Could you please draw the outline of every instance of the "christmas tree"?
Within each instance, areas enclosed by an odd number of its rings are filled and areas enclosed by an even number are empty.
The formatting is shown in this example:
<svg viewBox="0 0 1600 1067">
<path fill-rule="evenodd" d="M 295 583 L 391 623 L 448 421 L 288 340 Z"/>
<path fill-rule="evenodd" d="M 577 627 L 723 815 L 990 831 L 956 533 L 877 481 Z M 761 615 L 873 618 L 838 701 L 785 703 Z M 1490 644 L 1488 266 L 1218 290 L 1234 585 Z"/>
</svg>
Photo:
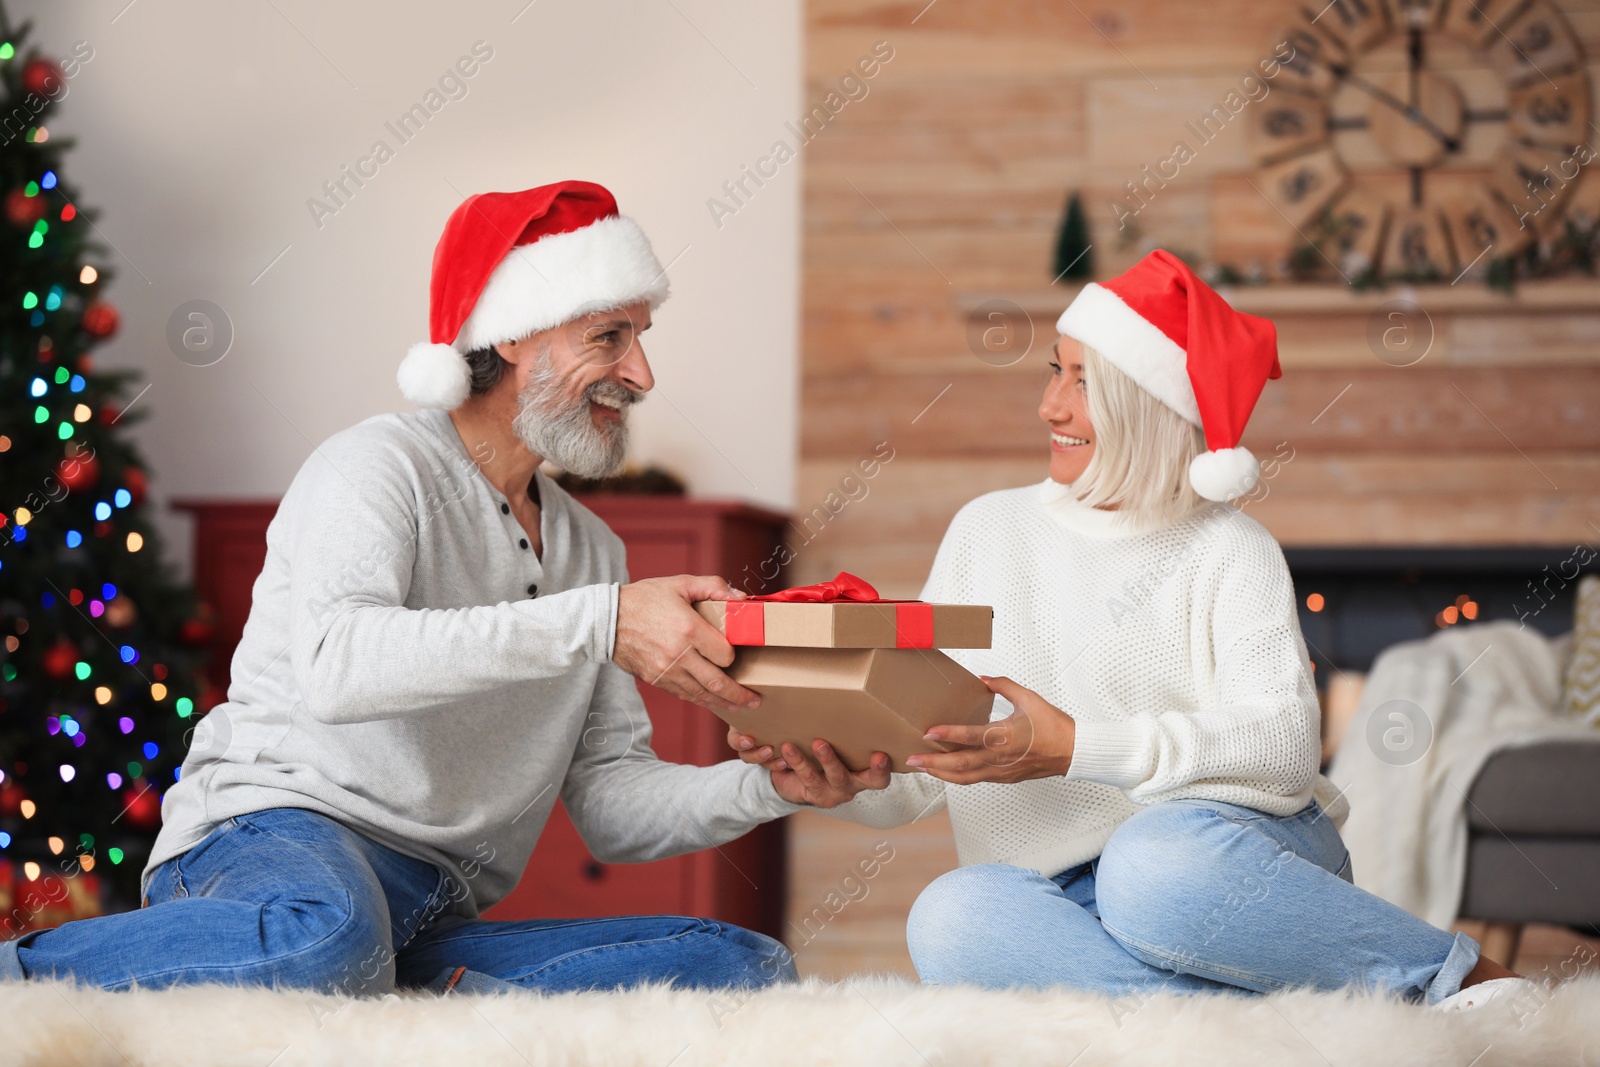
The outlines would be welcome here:
<svg viewBox="0 0 1600 1067">
<path fill-rule="evenodd" d="M 1073 191 L 1068 197 L 1055 248 L 1053 264 L 1053 282 L 1092 279 L 1094 272 L 1094 260 L 1092 255 L 1087 223 L 1079 194 Z"/>
<path fill-rule="evenodd" d="M 124 432 L 142 413 L 126 410 L 137 373 L 95 371 L 88 351 L 115 332 L 119 313 L 100 295 L 110 279 L 91 219 L 61 168 L 69 143 L 53 136 L 47 125 L 73 71 L 32 50 L 24 52 L 29 25 L 13 26 L 0 6 L 0 187 L 6 218 L 0 225 L 0 641 L 0 873 L 21 902 L 28 884 L 53 877 L 106 890 L 108 908 L 136 906 L 138 878 L 159 824 L 160 796 L 175 780 L 188 732 L 214 699 L 199 671 L 209 624 L 197 617 L 193 595 L 164 566 L 157 537 L 145 517 L 145 466 Z M 5 900 L 0 939 L 41 921 L 35 911 Z"/>
</svg>

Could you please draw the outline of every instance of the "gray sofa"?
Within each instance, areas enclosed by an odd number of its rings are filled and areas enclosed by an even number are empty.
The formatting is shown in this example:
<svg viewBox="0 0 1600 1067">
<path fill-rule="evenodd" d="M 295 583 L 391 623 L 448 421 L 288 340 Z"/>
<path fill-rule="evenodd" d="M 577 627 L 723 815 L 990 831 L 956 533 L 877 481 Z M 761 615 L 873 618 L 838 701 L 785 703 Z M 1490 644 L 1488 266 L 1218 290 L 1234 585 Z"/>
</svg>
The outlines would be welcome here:
<svg viewBox="0 0 1600 1067">
<path fill-rule="evenodd" d="M 1460 916 L 1487 922 L 1483 945 L 1486 956 L 1512 967 L 1524 923 L 1533 921 L 1591 928 L 1600 923 L 1600 734 L 1594 740 L 1549 742 L 1499 752 L 1487 761 L 1468 794 L 1467 816 L 1469 833 L 1466 874 Z"/>
</svg>

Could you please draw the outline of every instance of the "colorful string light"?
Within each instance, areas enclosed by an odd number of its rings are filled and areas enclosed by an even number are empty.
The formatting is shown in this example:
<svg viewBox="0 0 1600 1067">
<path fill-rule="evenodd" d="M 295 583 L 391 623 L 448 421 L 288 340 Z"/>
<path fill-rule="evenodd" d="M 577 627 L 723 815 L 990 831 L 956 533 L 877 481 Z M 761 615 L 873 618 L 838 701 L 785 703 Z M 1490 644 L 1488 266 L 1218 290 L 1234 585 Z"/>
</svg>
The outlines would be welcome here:
<svg viewBox="0 0 1600 1067">
<path fill-rule="evenodd" d="M 107 277 L 84 261 L 91 228 L 76 225 L 80 211 L 63 180 L 61 147 L 39 117 L 0 159 L 0 175 L 14 241 L 0 238 L 0 265 L 10 271 L 13 314 L 0 317 L 0 340 L 9 356 L 0 369 L 0 436 L 0 453 L 6 453 L 0 509 L 0 561 L 9 605 L 0 616 L 0 680 L 8 684 L 0 702 L 9 733 L 1 750 L 0 865 L 14 864 L 18 881 L 55 877 L 72 862 L 103 877 L 121 866 L 112 881 L 134 891 L 163 789 L 180 778 L 186 719 L 196 715 L 197 667 L 209 653 L 197 643 L 191 650 L 164 644 L 192 603 L 187 593 L 133 554 L 157 548 L 133 516 L 143 478 L 116 422 L 131 393 L 91 370 L 89 350 L 116 327 L 116 315 L 97 290 Z M 20 33 L 0 42 L 0 62 L 37 59 Z M 21 100 L 0 83 L 0 112 L 14 111 Z"/>
</svg>

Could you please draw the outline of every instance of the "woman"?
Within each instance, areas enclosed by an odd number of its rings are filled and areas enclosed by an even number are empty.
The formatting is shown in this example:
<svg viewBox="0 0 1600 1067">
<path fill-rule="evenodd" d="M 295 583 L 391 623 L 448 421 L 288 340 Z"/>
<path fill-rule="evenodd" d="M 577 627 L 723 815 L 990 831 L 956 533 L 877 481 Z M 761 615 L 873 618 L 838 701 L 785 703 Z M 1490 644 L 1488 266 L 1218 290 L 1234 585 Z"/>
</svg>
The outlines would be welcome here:
<svg viewBox="0 0 1600 1067">
<path fill-rule="evenodd" d="M 1235 312 L 1170 253 L 1156 251 L 1119 279 L 1087 287 L 1060 318 L 1050 377 L 1039 412 L 1050 431 L 1050 476 L 1043 484 L 989 494 L 961 509 L 940 548 L 922 599 L 994 606 L 993 648 L 953 654 L 999 695 L 994 720 L 987 727 L 937 726 L 926 737 L 955 746 L 908 759 L 920 769 L 833 811 L 870 826 L 891 827 L 948 807 L 962 866 L 927 886 L 912 908 L 906 936 L 923 981 L 1002 987 L 1069 987 L 1106 992 L 1376 988 L 1447 1008 L 1473 1006 L 1527 987 L 1510 971 L 1482 957 L 1473 939 L 1441 931 L 1353 885 L 1348 854 L 1335 827 L 1348 809 L 1319 773 L 1319 710 L 1282 550 L 1261 525 L 1225 503 L 1255 486 L 1260 466 L 1237 442 L 1262 387 L 1279 373 L 1273 324 Z M 825 745 L 776 753 L 732 733 L 742 756 L 805 780 L 840 771 Z"/>
</svg>

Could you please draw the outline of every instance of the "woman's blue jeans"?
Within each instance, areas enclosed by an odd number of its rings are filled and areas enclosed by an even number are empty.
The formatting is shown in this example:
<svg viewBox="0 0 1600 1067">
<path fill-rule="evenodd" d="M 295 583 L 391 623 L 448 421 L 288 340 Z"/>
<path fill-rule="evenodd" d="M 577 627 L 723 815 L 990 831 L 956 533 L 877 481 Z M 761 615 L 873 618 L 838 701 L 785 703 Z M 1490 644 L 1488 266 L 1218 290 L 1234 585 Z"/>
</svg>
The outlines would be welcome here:
<svg viewBox="0 0 1600 1067">
<path fill-rule="evenodd" d="M 456 907 L 466 885 L 436 866 L 386 848 L 324 816 L 298 809 L 271 809 L 230 820 L 184 854 L 160 866 L 149 878 L 147 906 L 141 910 L 74 922 L 0 944 L 0 979 L 64 978 L 107 989 L 156 988 L 187 983 L 278 986 L 354 995 L 383 993 L 398 987 L 487 991 L 518 987 L 547 991 L 605 989 L 666 980 L 688 988 L 754 988 L 796 978 L 792 955 L 777 941 L 740 928 L 698 918 L 655 916 L 590 919 L 503 921 L 465 918 Z"/>
<path fill-rule="evenodd" d="M 1480 956 L 1474 940 L 1440 930 L 1350 883 L 1349 853 L 1315 802 L 1293 817 L 1277 818 L 1248 808 L 1205 801 L 1174 801 L 1147 806 L 1116 828 L 1099 858 L 1050 877 L 1005 864 L 962 867 L 937 878 L 918 898 L 909 917 L 908 942 L 914 965 L 924 982 L 1006 988 L 1068 987 L 1119 995 L 1194 991 L 1367 988 L 1433 1003 L 1455 993 Z"/>
</svg>

